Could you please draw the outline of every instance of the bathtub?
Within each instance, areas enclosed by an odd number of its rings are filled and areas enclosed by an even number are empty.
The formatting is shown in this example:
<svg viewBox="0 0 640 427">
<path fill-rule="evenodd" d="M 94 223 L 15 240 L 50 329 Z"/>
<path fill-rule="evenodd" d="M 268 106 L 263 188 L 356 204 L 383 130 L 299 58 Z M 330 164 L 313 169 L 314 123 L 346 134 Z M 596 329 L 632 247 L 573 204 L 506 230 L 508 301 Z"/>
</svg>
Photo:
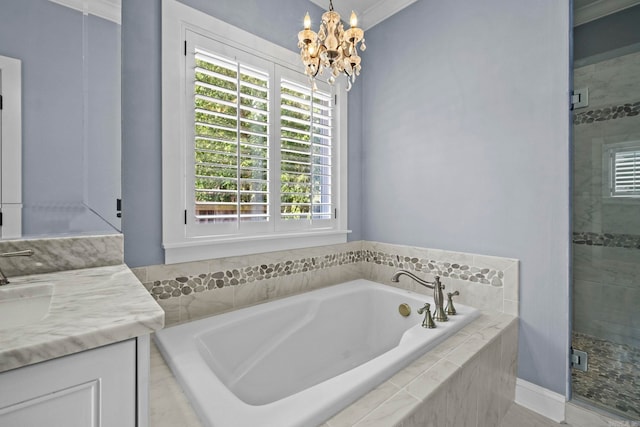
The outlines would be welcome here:
<svg viewBox="0 0 640 427">
<path fill-rule="evenodd" d="M 203 425 L 218 427 L 308 427 L 320 424 L 371 390 L 408 364 L 479 316 L 478 310 L 456 303 L 457 315 L 431 329 L 421 327 L 422 317 L 416 311 L 427 302 L 433 303 L 431 297 L 361 279 L 168 328 L 157 332 L 155 338 L 158 348 L 186 393 Z M 408 303 L 412 309 L 409 317 L 400 316 L 398 308 L 401 303 Z"/>
</svg>

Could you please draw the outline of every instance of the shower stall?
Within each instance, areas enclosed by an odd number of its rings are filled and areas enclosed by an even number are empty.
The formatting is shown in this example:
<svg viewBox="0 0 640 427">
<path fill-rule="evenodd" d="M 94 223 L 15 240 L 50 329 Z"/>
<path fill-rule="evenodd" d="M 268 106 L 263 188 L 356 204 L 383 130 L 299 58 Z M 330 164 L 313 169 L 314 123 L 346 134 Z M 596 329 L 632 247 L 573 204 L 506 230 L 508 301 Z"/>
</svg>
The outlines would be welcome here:
<svg viewBox="0 0 640 427">
<path fill-rule="evenodd" d="M 640 32 L 636 24 L 640 21 L 640 4 L 635 6 L 574 26 L 574 55 L 573 168 L 573 259 L 572 398 L 631 420 L 640 420 Z M 588 7 L 594 0 L 575 0 L 575 8 Z M 574 18 L 579 16 L 576 8 Z"/>
</svg>

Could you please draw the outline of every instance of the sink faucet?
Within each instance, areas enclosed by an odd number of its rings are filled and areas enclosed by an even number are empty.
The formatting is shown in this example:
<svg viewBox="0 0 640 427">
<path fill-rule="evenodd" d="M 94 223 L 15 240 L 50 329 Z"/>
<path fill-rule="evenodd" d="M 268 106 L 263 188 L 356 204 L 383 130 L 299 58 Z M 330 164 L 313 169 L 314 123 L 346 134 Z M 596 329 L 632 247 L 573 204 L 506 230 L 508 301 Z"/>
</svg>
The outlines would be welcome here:
<svg viewBox="0 0 640 427">
<path fill-rule="evenodd" d="M 427 281 L 418 277 L 414 274 L 406 270 L 398 270 L 391 278 L 391 282 L 398 282 L 401 275 L 405 275 L 411 278 L 418 283 L 434 291 L 435 312 L 434 319 L 437 321 L 443 322 L 449 320 L 444 309 L 444 298 L 442 290 L 446 288 L 440 281 L 439 276 L 435 276 L 434 282 Z"/>
<path fill-rule="evenodd" d="M 4 257 L 27 256 L 32 256 L 34 253 L 34 251 L 29 249 L 30 250 L 26 250 L 14 252 L 0 253 L 0 257 Z M 5 285 L 10 283 L 8 279 L 2 271 L 0 268 L 0 286 Z"/>
</svg>

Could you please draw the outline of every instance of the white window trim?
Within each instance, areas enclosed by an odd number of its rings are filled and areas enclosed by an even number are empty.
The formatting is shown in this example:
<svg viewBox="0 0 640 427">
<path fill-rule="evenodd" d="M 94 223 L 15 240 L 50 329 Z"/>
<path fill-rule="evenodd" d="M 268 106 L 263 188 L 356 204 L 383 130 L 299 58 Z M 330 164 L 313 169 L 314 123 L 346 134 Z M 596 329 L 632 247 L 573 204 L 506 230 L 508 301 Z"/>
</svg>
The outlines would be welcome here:
<svg viewBox="0 0 640 427">
<path fill-rule="evenodd" d="M 0 230 L 0 237 L 4 239 L 18 238 L 22 236 L 22 148 L 21 87 L 21 60 L 0 56 L 0 86 L 3 99 L 3 108 L 0 113 L 2 122 L 0 140 L 1 178 L 0 207 L 3 217 L 3 224 Z"/>
<path fill-rule="evenodd" d="M 184 182 L 186 174 L 185 150 L 181 141 L 186 133 L 184 115 L 186 100 L 182 84 L 185 80 L 184 53 L 184 42 L 187 30 L 192 31 L 263 58 L 290 69 L 299 71 L 301 66 L 298 54 L 259 38 L 252 34 L 174 0 L 163 0 L 162 8 L 162 179 L 163 246 L 166 264 L 256 253 L 344 243 L 348 232 L 347 223 L 347 126 L 338 126 L 335 138 L 337 150 L 335 160 L 338 183 L 336 197 L 338 212 L 335 229 L 329 230 L 302 232 L 278 232 L 267 235 L 234 237 L 227 236 L 187 237 L 184 225 L 184 208 L 187 197 Z M 335 107 L 336 117 L 339 123 L 347 123 L 347 97 L 341 82 L 336 84 L 337 91 L 341 94 Z"/>
<path fill-rule="evenodd" d="M 640 140 L 635 140 L 631 141 L 628 141 L 612 143 L 605 143 L 602 147 L 602 195 L 603 203 L 612 204 L 640 204 L 640 197 L 636 196 L 614 196 L 612 193 L 613 177 L 611 153 L 621 149 L 635 149 L 640 148 Z"/>
</svg>

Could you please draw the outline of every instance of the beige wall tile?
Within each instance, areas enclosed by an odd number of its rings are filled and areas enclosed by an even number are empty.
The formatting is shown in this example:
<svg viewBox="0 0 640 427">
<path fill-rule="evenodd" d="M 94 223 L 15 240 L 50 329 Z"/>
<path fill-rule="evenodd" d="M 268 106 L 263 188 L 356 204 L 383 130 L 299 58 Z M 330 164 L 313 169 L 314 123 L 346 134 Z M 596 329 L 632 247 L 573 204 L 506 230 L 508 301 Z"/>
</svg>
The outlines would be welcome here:
<svg viewBox="0 0 640 427">
<path fill-rule="evenodd" d="M 384 402 L 392 396 L 399 392 L 399 388 L 389 382 L 385 382 L 366 395 L 330 419 L 327 424 L 331 427 L 349 427 L 355 424 L 365 416 L 380 406 Z"/>
<path fill-rule="evenodd" d="M 184 295 L 180 297 L 180 321 L 183 322 L 197 319 L 217 314 L 234 309 L 234 287 L 224 287 L 202 292 L 192 293 L 188 295 Z"/>
<path fill-rule="evenodd" d="M 429 369 L 422 374 L 405 387 L 407 391 L 421 401 L 426 399 L 446 381 L 450 380 L 451 378 L 460 368 L 459 366 L 445 359 L 441 359 Z"/>
<path fill-rule="evenodd" d="M 360 421 L 353 426 L 358 427 L 401 427 L 402 421 L 412 410 L 419 402 L 419 401 L 405 391 L 402 390 L 383 403 Z"/>
<path fill-rule="evenodd" d="M 175 298 L 163 299 L 156 300 L 165 313 L 165 327 L 168 327 L 180 323 L 180 297 Z"/>
</svg>

